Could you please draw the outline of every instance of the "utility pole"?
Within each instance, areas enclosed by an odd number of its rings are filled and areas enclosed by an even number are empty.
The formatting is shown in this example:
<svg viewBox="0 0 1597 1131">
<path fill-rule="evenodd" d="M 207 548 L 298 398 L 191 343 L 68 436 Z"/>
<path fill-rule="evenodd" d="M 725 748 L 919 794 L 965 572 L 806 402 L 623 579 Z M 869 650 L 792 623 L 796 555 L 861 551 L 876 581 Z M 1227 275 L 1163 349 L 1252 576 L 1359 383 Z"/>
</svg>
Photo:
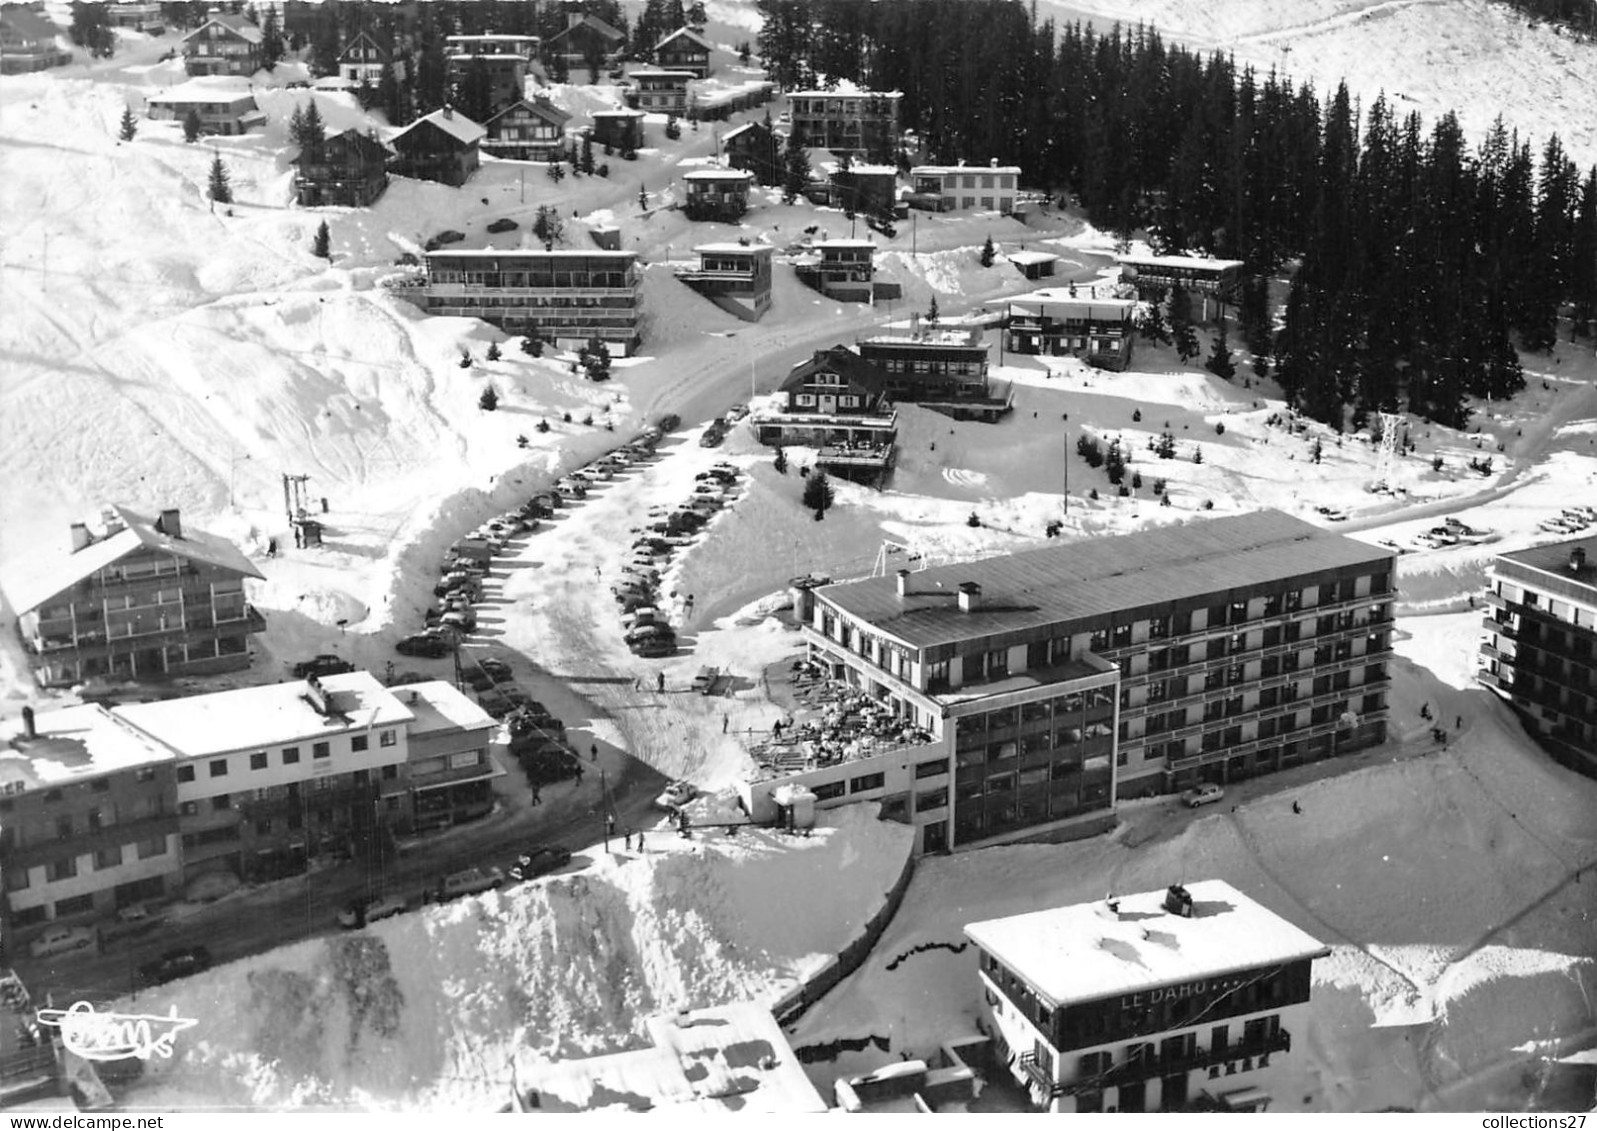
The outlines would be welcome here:
<svg viewBox="0 0 1597 1131">
<path fill-rule="evenodd" d="M 1064 516 L 1068 518 L 1068 503 L 1069 485 L 1068 481 L 1069 459 L 1069 450 L 1068 427 L 1064 432 L 1064 483 L 1063 510 Z"/>
<path fill-rule="evenodd" d="M 603 840 L 604 852 L 609 853 L 610 836 L 615 822 L 613 812 L 610 807 L 608 795 L 606 774 L 602 767 L 600 772 L 601 790 L 601 811 L 604 824 Z"/>
</svg>

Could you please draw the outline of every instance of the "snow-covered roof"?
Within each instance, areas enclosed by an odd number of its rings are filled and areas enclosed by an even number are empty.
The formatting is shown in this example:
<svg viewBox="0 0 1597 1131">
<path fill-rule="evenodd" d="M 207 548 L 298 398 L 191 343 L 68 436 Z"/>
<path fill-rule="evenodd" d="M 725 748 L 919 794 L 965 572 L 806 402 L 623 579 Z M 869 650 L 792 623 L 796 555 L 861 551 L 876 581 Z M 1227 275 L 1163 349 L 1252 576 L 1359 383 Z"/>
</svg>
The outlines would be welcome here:
<svg viewBox="0 0 1597 1131">
<path fill-rule="evenodd" d="M 763 127 L 763 123 L 759 122 L 747 122 L 730 129 L 721 135 L 723 144 L 758 125 Z"/>
<path fill-rule="evenodd" d="M 719 242 L 694 246 L 693 251 L 700 254 L 723 254 L 771 252 L 775 249 L 768 245 L 752 244 L 742 244 L 734 242 Z"/>
<path fill-rule="evenodd" d="M 815 241 L 812 246 L 817 249 L 829 248 L 836 249 L 863 248 L 874 248 L 875 244 L 871 240 L 857 239 L 838 239 Z"/>
<path fill-rule="evenodd" d="M 901 99 L 904 95 L 899 91 L 876 91 L 862 89 L 849 82 L 842 82 L 837 89 L 832 90 L 816 89 L 791 92 L 789 98 L 878 98 Z"/>
<path fill-rule="evenodd" d="M 242 15 L 213 14 L 206 21 L 193 31 L 184 36 L 182 41 L 186 42 L 200 35 L 207 28 L 213 24 L 221 25 L 248 42 L 255 44 L 261 43 L 263 38 L 262 29 Z"/>
<path fill-rule="evenodd" d="M 865 176 L 890 176 L 896 178 L 897 174 L 897 166 L 882 164 L 854 163 L 845 171 L 834 163 L 828 163 L 832 165 L 831 171 L 835 175 L 839 173 L 850 173 Z"/>
<path fill-rule="evenodd" d="M 1013 263 L 1027 265 L 1043 264 L 1059 260 L 1060 256 L 1052 253 L 1033 251 L 1020 250 L 1007 255 L 1008 260 Z"/>
<path fill-rule="evenodd" d="M 501 118 L 523 108 L 556 126 L 563 126 L 573 117 L 570 113 L 541 98 L 518 99 L 487 119 L 486 126 L 491 126 Z"/>
<path fill-rule="evenodd" d="M 827 1104 L 811 1083 L 768 1008 L 751 1001 L 650 1018 L 645 1024 L 654 1043 L 648 1048 L 577 1060 L 517 1064 L 516 1080 L 521 1094 L 544 1111 L 641 1110 L 726 1114 L 826 1112 Z"/>
<path fill-rule="evenodd" d="M 382 686 L 369 672 L 360 671 L 322 677 L 319 683 L 328 696 L 329 710 L 325 715 L 313 705 L 306 679 L 157 702 L 125 705 L 112 709 L 117 717 L 184 757 L 204 756 L 255 747 L 264 747 L 375 727 L 408 723 L 415 716 L 392 691 Z"/>
<path fill-rule="evenodd" d="M 489 248 L 473 249 L 446 247 L 424 253 L 429 257 L 459 257 L 533 258 L 537 259 L 558 258 L 600 259 L 611 258 L 631 261 L 636 259 L 638 252 L 629 250 L 587 249 L 554 249 L 532 248 L 500 249 Z"/>
<path fill-rule="evenodd" d="M 592 112 L 591 117 L 597 118 L 602 117 L 632 117 L 641 118 L 646 116 L 644 111 L 628 108 L 620 108 L 618 109 L 597 110 Z"/>
<path fill-rule="evenodd" d="M 1021 172 L 1020 167 L 1007 165 L 961 165 L 917 166 L 911 168 L 911 176 L 940 176 L 952 174 L 1010 174 L 1019 176 Z"/>
<path fill-rule="evenodd" d="M 1006 301 L 1011 308 L 1067 307 L 1072 309 L 1077 317 L 1101 320 L 1122 320 L 1131 317 L 1137 304 L 1135 300 L 1127 299 L 1094 297 L 1088 287 L 1073 295 L 1067 286 L 1042 289 L 1013 297 Z"/>
<path fill-rule="evenodd" d="M 246 80 L 233 77 L 198 77 L 148 95 L 147 103 L 151 105 L 185 105 L 220 102 L 239 102 L 247 100 L 251 105 L 255 104 L 254 95 Z"/>
<path fill-rule="evenodd" d="M 394 693 L 414 718 L 407 730 L 412 739 L 439 731 L 484 729 L 496 726 L 495 720 L 448 681 L 439 680 L 417 683 L 394 689 Z"/>
<path fill-rule="evenodd" d="M 72 552 L 68 544 L 59 548 L 43 547 L 17 561 L 4 586 L 16 613 L 28 612 L 138 549 L 152 549 L 258 580 L 264 577 L 242 552 L 225 538 L 192 528 L 184 528 L 176 538 L 158 529 L 158 520 L 116 505 L 106 507 L 89 531 L 95 538 L 87 546 Z"/>
<path fill-rule="evenodd" d="M 676 39 L 683 38 L 689 39 L 707 51 L 712 50 L 712 45 L 701 35 L 690 27 L 685 26 L 668 34 L 655 45 L 655 51 L 659 50 Z"/>
<path fill-rule="evenodd" d="M 538 44 L 542 40 L 536 35 L 499 34 L 486 33 L 473 35 L 463 34 L 453 34 L 445 37 L 446 44 L 469 44 L 473 43 L 494 44 Z"/>
<path fill-rule="evenodd" d="M 1243 261 L 1218 259 L 1210 257 L 1177 255 L 1173 256 L 1141 255 L 1127 254 L 1114 257 L 1117 263 L 1137 267 L 1149 267 L 1170 269 L 1183 268 L 1193 268 L 1218 271 L 1233 268 L 1239 269 L 1244 266 Z"/>
<path fill-rule="evenodd" d="M 585 14 L 551 37 L 550 44 L 567 37 L 578 28 L 586 27 L 599 34 L 602 38 L 613 41 L 625 40 L 625 34 L 603 20 L 591 15 Z"/>
<path fill-rule="evenodd" d="M 632 79 L 645 78 L 679 78 L 685 81 L 692 80 L 697 77 L 693 71 L 659 68 L 640 68 L 629 72 L 628 77 Z"/>
<path fill-rule="evenodd" d="M 746 170 L 713 168 L 715 169 L 698 169 L 684 174 L 682 179 L 690 181 L 732 181 L 747 182 L 752 181 L 754 175 Z"/>
<path fill-rule="evenodd" d="M 448 108 L 441 108 L 421 117 L 396 133 L 390 140 L 394 140 L 416 129 L 424 123 L 429 123 L 467 145 L 480 141 L 486 134 L 484 127 L 474 122 L 459 112 Z"/>
<path fill-rule="evenodd" d="M 36 12 L 20 4 L 13 5 L 8 4 L 0 10 L 0 20 L 10 26 L 25 40 L 45 40 L 52 39 L 64 30 L 41 13 Z"/>
<path fill-rule="evenodd" d="M 1185 884 L 1194 902 L 1190 919 L 1165 910 L 1165 890 L 1119 897 L 1114 911 L 1105 900 L 1050 909 L 965 925 L 964 934 L 1030 984 L 1057 1007 L 1261 967 L 1324 956 L 1330 948 L 1220 879 Z"/>
<path fill-rule="evenodd" d="M 16 790 L 92 777 L 122 768 L 173 759 L 173 754 L 117 719 L 111 712 L 99 704 L 84 704 L 38 714 L 35 719 L 35 739 L 25 739 L 22 720 L 12 720 L 2 736 L 9 745 L 0 746 L 0 795 Z"/>
</svg>

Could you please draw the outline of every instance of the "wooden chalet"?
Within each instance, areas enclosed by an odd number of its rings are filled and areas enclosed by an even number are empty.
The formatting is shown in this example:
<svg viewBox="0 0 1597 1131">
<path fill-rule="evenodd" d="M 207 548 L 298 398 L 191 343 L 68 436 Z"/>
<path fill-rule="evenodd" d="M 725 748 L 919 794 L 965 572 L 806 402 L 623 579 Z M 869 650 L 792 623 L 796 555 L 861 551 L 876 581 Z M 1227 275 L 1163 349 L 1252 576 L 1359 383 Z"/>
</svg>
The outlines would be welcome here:
<svg viewBox="0 0 1597 1131">
<path fill-rule="evenodd" d="M 467 83 L 478 69 L 484 73 L 488 82 L 490 104 L 498 110 L 512 105 L 524 96 L 527 77 L 533 70 L 540 40 L 535 36 L 485 34 L 481 35 L 451 35 L 446 38 L 446 78 L 449 83 L 456 86 Z"/>
<path fill-rule="evenodd" d="M 45 15 L 17 3 L 0 8 L 0 74 L 28 73 L 64 65 L 71 60 L 70 52 L 62 47 L 58 38 L 64 31 Z"/>
<path fill-rule="evenodd" d="M 363 207 L 372 203 L 381 196 L 388 183 L 387 164 L 392 152 L 373 135 L 351 129 L 327 138 L 320 146 L 307 147 L 295 160 L 295 190 L 298 203 L 306 207 L 329 205 Z"/>
<path fill-rule="evenodd" d="M 988 346 L 979 327 L 947 327 L 912 316 L 907 330 L 891 329 L 857 341 L 858 354 L 884 374 L 886 393 L 897 402 L 914 402 L 956 418 L 995 422 L 1012 409 L 1012 391 L 1007 384 L 990 382 Z"/>
<path fill-rule="evenodd" d="M 1007 300 L 1006 346 L 1015 353 L 1078 356 L 1096 367 L 1120 371 L 1128 367 L 1132 350 L 1134 300 L 1081 296 L 1073 285 L 1067 289 L 1049 288 Z"/>
<path fill-rule="evenodd" d="M 816 242 L 808 252 L 794 260 L 795 273 L 801 282 L 835 300 L 867 302 L 873 300 L 874 246 L 869 240 L 840 239 Z"/>
<path fill-rule="evenodd" d="M 760 443 L 776 446 L 795 444 L 819 447 L 816 467 L 845 478 L 873 481 L 885 476 L 894 462 L 897 415 L 888 394 L 883 373 L 847 347 L 839 345 L 816 353 L 791 371 L 778 390 L 783 407 L 755 414 L 753 424 Z"/>
<path fill-rule="evenodd" d="M 1135 286 L 1139 297 L 1147 300 L 1178 285 L 1188 292 L 1202 296 L 1202 320 L 1208 320 L 1211 297 L 1218 304 L 1235 302 L 1244 264 L 1240 261 L 1183 255 L 1123 255 L 1115 257 L 1122 270 L 1122 278 Z"/>
<path fill-rule="evenodd" d="M 633 71 L 629 76 L 634 88 L 628 95 L 629 104 L 642 111 L 681 117 L 686 114 L 688 102 L 687 85 L 694 77 L 690 71 L 667 70 L 647 68 Z"/>
<path fill-rule="evenodd" d="M 625 34 L 597 17 L 583 13 L 570 12 L 567 27 L 548 39 L 544 47 L 545 58 L 560 55 L 569 68 L 586 66 L 590 60 L 597 59 L 604 66 L 614 66 L 625 43 Z"/>
<path fill-rule="evenodd" d="M 753 175 L 745 170 L 708 168 L 691 170 L 682 177 L 687 193 L 681 208 L 690 220 L 735 223 L 747 212 L 749 188 L 753 181 Z"/>
<path fill-rule="evenodd" d="M 248 76 L 253 74 L 262 67 L 262 30 L 242 15 L 226 15 L 213 7 L 204 23 L 183 38 L 182 47 L 186 71 L 192 75 L 225 75 Z"/>
<path fill-rule="evenodd" d="M 339 55 L 339 77 L 356 86 L 364 82 L 375 88 L 380 83 L 383 67 L 390 66 L 396 81 L 403 82 L 406 76 L 405 63 L 402 58 L 395 58 L 390 48 L 365 31 L 361 31 L 349 41 Z"/>
<path fill-rule="evenodd" d="M 110 2 L 105 5 L 107 22 L 112 26 L 132 29 L 151 35 L 165 34 L 167 20 L 161 10 L 161 4 L 150 0 L 143 2 Z"/>
<path fill-rule="evenodd" d="M 635 150 L 644 145 L 644 115 L 642 111 L 630 108 L 596 111 L 591 114 L 593 140 L 600 145 L 608 145 L 618 151 Z"/>
<path fill-rule="evenodd" d="M 758 183 L 770 185 L 780 184 L 783 172 L 783 146 L 779 136 L 766 122 L 754 121 L 731 128 L 721 135 L 720 142 L 722 159 L 729 167 L 746 170 L 752 173 Z"/>
<path fill-rule="evenodd" d="M 504 159 L 528 161 L 547 161 L 560 159 L 565 149 L 565 126 L 572 116 L 542 97 L 519 99 L 491 117 L 484 124 L 487 135 L 480 145 L 488 155 Z"/>
<path fill-rule="evenodd" d="M 691 71 L 697 79 L 707 78 L 711 71 L 710 60 L 711 45 L 700 33 L 689 27 L 682 27 L 661 39 L 654 49 L 654 63 L 661 69 Z"/>
<path fill-rule="evenodd" d="M 443 183 L 458 187 L 466 181 L 480 165 L 480 144 L 486 133 L 483 127 L 447 106 L 418 119 L 389 140 L 397 155 L 389 168 L 396 174 Z"/>
</svg>

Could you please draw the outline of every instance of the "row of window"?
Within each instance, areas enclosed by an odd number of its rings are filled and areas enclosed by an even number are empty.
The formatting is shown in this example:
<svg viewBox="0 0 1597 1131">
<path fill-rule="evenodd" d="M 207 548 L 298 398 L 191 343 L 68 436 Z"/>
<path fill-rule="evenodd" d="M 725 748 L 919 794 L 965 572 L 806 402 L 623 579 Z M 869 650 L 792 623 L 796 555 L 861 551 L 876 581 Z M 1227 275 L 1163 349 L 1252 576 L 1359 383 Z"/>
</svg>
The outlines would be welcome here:
<svg viewBox="0 0 1597 1131">
<path fill-rule="evenodd" d="M 115 868 L 132 859 L 143 860 L 167 854 L 167 838 L 163 835 L 138 841 L 99 849 L 92 856 L 92 870 L 99 871 Z M 67 856 L 51 861 L 45 865 L 45 881 L 50 884 L 79 876 L 79 856 Z M 7 891 L 20 891 L 30 887 L 32 869 L 12 867 L 4 869 L 5 887 Z"/>
<path fill-rule="evenodd" d="M 1113 688 L 1104 686 L 977 714 L 962 716 L 956 720 L 955 733 L 961 747 L 966 746 L 966 740 L 978 742 L 985 736 L 1014 727 L 1035 725 L 1046 729 L 1056 721 L 1080 729 L 1083 714 L 1113 707 Z"/>
<path fill-rule="evenodd" d="M 231 760 L 225 757 L 211 760 L 207 764 L 208 777 L 213 778 L 228 776 Z M 280 748 L 280 765 L 297 765 L 301 760 L 301 747 L 297 745 Z M 270 769 L 270 754 L 267 750 L 249 754 L 249 767 L 252 771 Z M 181 783 L 195 781 L 197 774 L 197 763 L 181 763 L 177 768 L 177 781 Z M 311 744 L 312 760 L 331 758 L 331 741 L 318 741 Z M 370 746 L 370 736 L 363 734 L 350 735 L 350 747 L 352 754 L 367 751 Z M 389 729 L 378 732 L 380 747 L 397 746 L 397 732 Z"/>
</svg>

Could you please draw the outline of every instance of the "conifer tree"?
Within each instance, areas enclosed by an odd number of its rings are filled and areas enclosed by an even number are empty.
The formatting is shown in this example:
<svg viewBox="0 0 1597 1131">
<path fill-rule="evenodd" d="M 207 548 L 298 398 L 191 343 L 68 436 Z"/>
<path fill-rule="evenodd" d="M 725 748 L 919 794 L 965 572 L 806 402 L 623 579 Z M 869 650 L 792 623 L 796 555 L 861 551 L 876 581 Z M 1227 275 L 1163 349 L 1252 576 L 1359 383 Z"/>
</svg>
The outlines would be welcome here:
<svg viewBox="0 0 1597 1131">
<path fill-rule="evenodd" d="M 318 107 L 316 100 L 312 95 L 305 113 L 303 128 L 304 146 L 311 148 L 317 147 L 323 144 L 325 140 L 325 124 Z"/>
<path fill-rule="evenodd" d="M 1176 286 L 1171 289 L 1169 302 L 1170 306 L 1169 322 L 1172 336 L 1178 355 L 1183 362 L 1188 362 L 1198 355 L 1199 349 L 1195 332 L 1191 321 L 1189 299 L 1184 287 Z"/>
<path fill-rule="evenodd" d="M 1222 379 L 1229 380 L 1235 375 L 1235 368 L 1227 341 L 1225 325 L 1222 321 L 1212 342 L 1211 353 L 1205 364 L 1206 369 Z"/>
<path fill-rule="evenodd" d="M 491 342 L 486 354 L 486 359 L 490 361 L 499 361 L 503 355 L 497 342 Z"/>
<path fill-rule="evenodd" d="M 521 340 L 520 347 L 523 353 L 535 358 L 541 357 L 544 349 L 544 342 L 535 328 Z"/>
<path fill-rule="evenodd" d="M 233 198 L 229 174 L 218 153 L 214 155 L 210 169 L 208 185 L 208 196 L 213 202 L 226 204 L 232 203 Z"/>
<path fill-rule="evenodd" d="M 289 120 L 288 127 L 288 135 L 290 140 L 294 145 L 302 150 L 305 148 L 305 115 L 303 105 L 296 103 Z"/>
<path fill-rule="evenodd" d="M 586 175 L 592 175 L 596 168 L 591 134 L 585 134 L 582 139 L 578 166 L 581 172 Z"/>
<path fill-rule="evenodd" d="M 312 252 L 314 256 L 329 260 L 331 259 L 330 244 L 330 230 L 327 221 L 323 220 L 319 225 L 313 239 Z"/>
<path fill-rule="evenodd" d="M 479 398 L 479 409 L 488 412 L 496 411 L 499 403 L 499 397 L 494 386 L 490 383 L 483 390 Z"/>
<path fill-rule="evenodd" d="M 799 130 L 795 129 L 787 144 L 782 190 L 783 203 L 791 205 L 797 200 L 810 179 L 811 169 L 808 153 Z"/>
<path fill-rule="evenodd" d="M 309 65 L 310 72 L 313 77 L 326 77 L 338 74 L 339 66 L 340 45 L 337 22 L 329 20 L 322 23 L 312 43 Z"/>
<path fill-rule="evenodd" d="M 133 141 L 137 131 L 137 124 L 130 106 L 126 106 L 120 123 L 119 138 L 123 141 Z"/>
<path fill-rule="evenodd" d="M 986 238 L 980 254 L 980 265 L 985 268 L 993 266 L 995 259 L 995 247 L 992 239 L 990 233 Z"/>
<path fill-rule="evenodd" d="M 261 27 L 261 52 L 262 68 L 272 72 L 285 55 L 285 47 L 275 6 L 268 8 L 264 23 Z"/>
<path fill-rule="evenodd" d="M 816 520 L 822 519 L 826 510 L 833 505 L 834 492 L 824 471 L 816 470 L 806 478 L 802 499 L 803 504 L 814 512 Z"/>
<path fill-rule="evenodd" d="M 379 102 L 391 126 L 398 126 L 406 124 L 404 118 L 402 91 L 391 62 L 385 62 L 380 72 L 377 90 Z"/>
<path fill-rule="evenodd" d="M 183 135 L 185 143 L 194 143 L 202 133 L 202 124 L 197 111 L 191 107 L 185 117 L 183 123 Z"/>
<path fill-rule="evenodd" d="M 939 310 L 936 293 L 932 293 L 928 310 L 926 316 L 926 320 L 930 323 L 936 323 L 939 319 Z"/>
</svg>

